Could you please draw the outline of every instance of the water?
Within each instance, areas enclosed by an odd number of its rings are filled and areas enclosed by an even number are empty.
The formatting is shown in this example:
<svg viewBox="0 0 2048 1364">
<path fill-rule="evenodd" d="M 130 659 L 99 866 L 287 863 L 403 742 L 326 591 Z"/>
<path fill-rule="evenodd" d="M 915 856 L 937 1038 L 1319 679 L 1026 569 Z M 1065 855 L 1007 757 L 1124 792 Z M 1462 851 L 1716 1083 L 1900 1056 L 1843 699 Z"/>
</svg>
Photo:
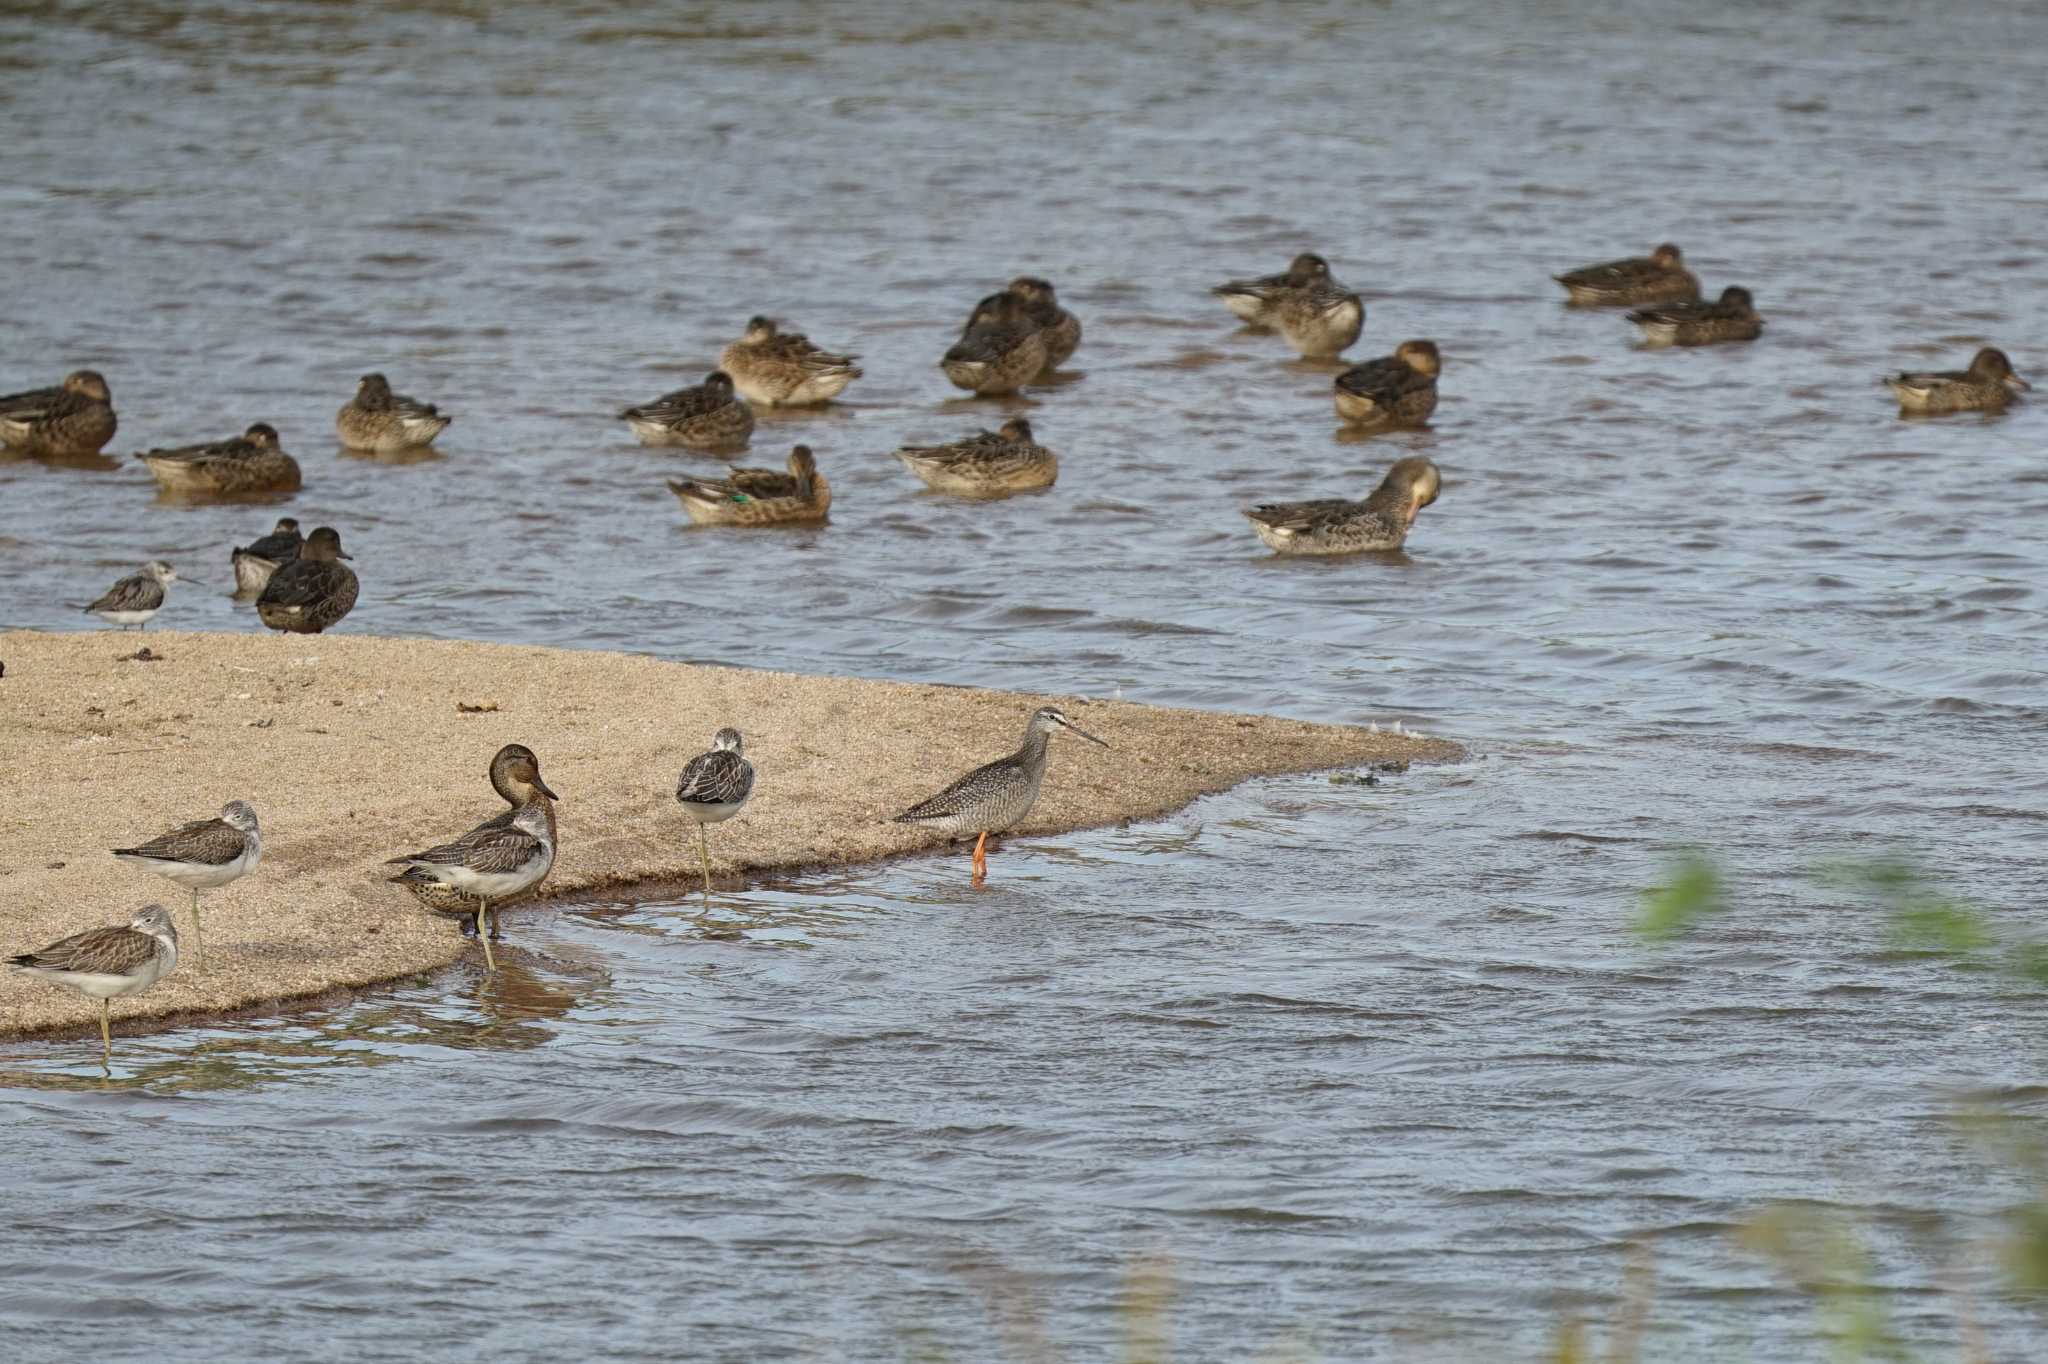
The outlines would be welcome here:
<svg viewBox="0 0 2048 1364">
<path fill-rule="evenodd" d="M 1894 950 L 1875 911 L 1813 875 L 1826 860 L 1899 850 L 2012 925 L 2036 904 L 2042 819 L 2043 415 L 1903 424 L 1873 379 L 2001 343 L 2039 384 L 2048 292 L 2035 9 L 1671 15 L 1647 8 L 997 6 L 881 7 L 155 7 L 0 18 L 9 384 L 94 364 L 113 382 L 124 451 L 275 423 L 307 469 L 292 515 L 341 528 L 366 585 L 346 630 L 621 648 L 673 657 L 1416 725 L 1470 742 L 1472 761 L 1359 790 L 1314 778 L 1258 783 L 1153 825 L 1012 846 L 979 896 L 945 858 L 753 888 L 701 923 L 673 905 L 587 905 L 522 923 L 500 980 L 457 970 L 332 1008 L 127 1042 L 109 1089 L 74 1042 L 0 1047 L 11 1236 L 0 1261 L 0 1330 L 8 1358 L 104 1358 L 1025 1358 L 1037 1332 L 1064 1358 L 1113 1357 L 1133 1276 L 1164 1274 L 1178 1359 L 1240 1359 L 1296 1344 L 1325 1359 L 1531 1357 L 1568 1316 L 1619 1321 L 1635 1246 L 1654 1264 L 1649 1358 L 1821 1358 L 1813 1305 L 1734 1231 L 1784 1199 L 1853 1225 L 1896 1331 L 1924 1355 L 1954 1356 L 1970 1316 L 2004 1358 L 2036 1351 L 2040 1316 L 1999 1291 L 1998 1212 L 2032 1191 L 1956 1114 L 2041 1121 L 2042 999 L 2005 978 Z M 613 412 L 688 380 L 762 310 L 865 358 L 845 406 L 761 422 L 749 463 L 812 443 L 838 494 L 829 528 L 760 535 L 687 529 L 661 479 L 712 462 L 633 447 Z M 0 622 L 65 629 L 106 581 L 157 554 L 186 570 L 164 625 L 251 629 L 227 596 L 226 549 L 266 530 L 277 508 L 160 505 L 143 473 L 0 464 Z M 1335 437 L 1325 369 L 1239 331 L 1202 290 L 1308 247 L 1367 292 L 1366 355 L 1427 335 L 1445 350 L 1444 400 L 1430 432 L 1361 443 Z M 1673 238 L 1711 289 L 1748 284 L 1770 324 L 1756 346 L 1650 354 L 1615 315 L 1563 310 L 1549 272 Z M 1088 328 L 1071 376 L 1012 405 L 957 400 L 934 365 L 973 300 L 1022 270 L 1051 276 Z M 1235 512 L 1250 500 L 1361 488 L 1405 452 L 1438 460 L 1447 483 L 1406 555 L 1333 564 L 1268 559 Z M 1058 488 L 986 508 L 921 497 L 887 450 L 993 424 L 1014 407 L 1063 455 Z M 457 414 L 439 459 L 392 466 L 334 450 L 331 414 L 371 367 Z M 1667 953 L 1631 937 L 1639 894 L 1686 845 L 1712 849 L 1734 880 L 1734 912 Z"/>
</svg>

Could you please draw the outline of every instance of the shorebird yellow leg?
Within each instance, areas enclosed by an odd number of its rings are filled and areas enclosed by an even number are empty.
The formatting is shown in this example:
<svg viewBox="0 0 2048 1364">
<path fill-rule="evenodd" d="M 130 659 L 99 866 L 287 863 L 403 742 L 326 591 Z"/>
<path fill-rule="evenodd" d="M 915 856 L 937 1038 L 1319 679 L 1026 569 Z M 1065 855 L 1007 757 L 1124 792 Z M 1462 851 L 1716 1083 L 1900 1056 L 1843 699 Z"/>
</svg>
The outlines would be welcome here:
<svg viewBox="0 0 2048 1364">
<path fill-rule="evenodd" d="M 199 906 L 200 894 L 198 889 L 194 887 L 193 894 L 194 951 L 194 966 L 196 970 L 204 970 L 203 935 L 201 931 Z"/>
<path fill-rule="evenodd" d="M 111 1049 L 110 1026 L 109 1022 L 110 1012 L 110 999 L 102 999 L 103 1068 L 110 1062 Z"/>
<path fill-rule="evenodd" d="M 704 883 L 704 893 L 707 909 L 710 905 L 712 889 L 708 858 L 708 842 L 704 826 L 700 823 L 697 828 Z"/>
<path fill-rule="evenodd" d="M 987 831 L 982 831 L 974 848 L 972 868 L 973 872 L 972 883 L 974 887 L 979 888 L 985 884 L 987 869 L 985 848 L 988 835 Z"/>
<path fill-rule="evenodd" d="M 488 901 L 479 898 L 476 925 L 478 936 L 486 956 L 487 972 L 495 972 L 495 962 L 489 934 Z"/>
</svg>

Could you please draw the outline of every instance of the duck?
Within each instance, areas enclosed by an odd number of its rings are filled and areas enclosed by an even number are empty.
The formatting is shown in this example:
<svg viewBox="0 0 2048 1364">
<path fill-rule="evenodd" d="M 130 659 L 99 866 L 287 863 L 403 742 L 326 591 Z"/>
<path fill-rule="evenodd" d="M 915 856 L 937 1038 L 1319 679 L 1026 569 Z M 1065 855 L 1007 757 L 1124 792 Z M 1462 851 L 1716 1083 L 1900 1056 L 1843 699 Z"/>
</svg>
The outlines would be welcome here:
<svg viewBox="0 0 2048 1364">
<path fill-rule="evenodd" d="M 1277 553 L 1288 555 L 1328 555 L 1400 549 L 1421 510 L 1436 501 L 1441 487 L 1440 471 L 1429 458 L 1409 457 L 1395 463 L 1374 492 L 1362 501 L 1331 499 L 1261 505 L 1245 511 L 1261 540 Z"/>
<path fill-rule="evenodd" d="M 232 495 L 236 494 L 297 491 L 302 485 L 301 469 L 296 460 L 280 448 L 280 436 L 273 426 L 260 422 L 250 425 L 242 435 L 213 442 L 173 448 L 157 448 L 133 456 L 147 466 L 161 488 L 168 492 Z"/>
<path fill-rule="evenodd" d="M 260 593 L 278 567 L 297 558 L 304 541 L 297 519 L 290 517 L 281 517 L 272 532 L 246 546 L 235 548 L 231 553 L 231 565 L 235 574 L 237 595 L 254 597 Z"/>
<path fill-rule="evenodd" d="M 799 443 L 790 452 L 787 473 L 772 470 L 733 468 L 725 480 L 668 480 L 668 485 L 694 524 L 751 526 L 821 522 L 825 520 L 831 503 L 831 486 L 819 471 L 812 450 Z"/>
<path fill-rule="evenodd" d="M 487 772 L 491 785 L 508 807 L 498 815 L 479 824 L 478 829 L 509 828 L 521 809 L 537 804 L 545 816 L 550 844 L 558 842 L 554 796 L 541 779 L 538 759 L 530 748 L 512 742 L 501 747 L 493 757 Z M 418 867 L 410 867 L 389 879 L 409 891 L 420 903 L 435 912 L 462 916 L 465 936 L 475 933 L 476 901 Z M 494 902 L 497 907 L 516 902 L 536 892 L 541 882 L 536 882 L 517 895 L 504 897 Z"/>
<path fill-rule="evenodd" d="M 67 375 L 60 386 L 38 389 L 0 397 L 0 445 L 27 454 L 58 455 L 96 455 L 118 429 L 107 381 L 95 370 L 78 370 Z"/>
<path fill-rule="evenodd" d="M 1699 280 L 1685 267 L 1679 246 L 1667 242 L 1656 247 L 1648 257 L 1615 260 L 1585 266 L 1552 277 L 1568 291 L 1568 303 L 1580 306 L 1635 306 L 1659 303 L 1696 301 L 1700 296 Z"/>
<path fill-rule="evenodd" d="M 989 397 L 1013 392 L 1047 368 L 1046 337 L 1024 299 L 1008 292 L 987 296 L 976 307 L 957 342 L 942 359 L 941 367 L 955 387 Z"/>
<path fill-rule="evenodd" d="M 481 939 L 488 971 L 496 970 L 491 942 L 500 935 L 492 907 L 518 899 L 537 888 L 550 875 L 557 853 L 557 823 L 552 803 L 559 798 L 542 780 L 537 762 L 527 750 L 517 778 L 529 796 L 516 811 L 484 821 L 452 841 L 386 862 L 407 869 L 389 879 L 403 883 L 413 871 L 471 902 L 471 934 Z"/>
<path fill-rule="evenodd" d="M 352 609 L 358 597 L 359 579 L 342 561 L 353 557 L 343 552 L 338 532 L 331 527 L 318 527 L 307 537 L 295 559 L 278 567 L 256 600 L 256 610 L 262 623 L 273 630 L 316 635 L 343 619 Z"/>
<path fill-rule="evenodd" d="M 1752 340 L 1759 336 L 1765 323 L 1755 311 L 1751 294 L 1744 287 L 1730 286 L 1713 302 L 1679 302 L 1629 312 L 1627 319 L 1642 328 L 1649 346 L 1660 347 L 1675 345 L 1690 346 Z"/>
<path fill-rule="evenodd" d="M 644 405 L 625 409 L 620 415 L 644 446 L 676 446 L 707 453 L 741 450 L 747 446 L 756 420 L 749 404 L 736 395 L 734 379 L 723 370 L 714 370 L 697 386 L 674 390 Z"/>
<path fill-rule="evenodd" d="M 1322 256 L 1312 253 L 1296 255 L 1285 272 L 1253 278 L 1228 281 L 1211 290 L 1236 317 L 1253 327 L 1272 327 L 1277 325 L 1277 310 L 1279 302 L 1291 293 L 1330 281 L 1330 267 Z"/>
<path fill-rule="evenodd" d="M 451 424 L 453 418 L 439 413 L 436 405 L 393 393 L 386 377 L 381 372 L 362 375 L 355 398 L 338 410 L 335 424 L 339 439 L 350 449 L 387 453 L 428 445 Z"/>
<path fill-rule="evenodd" d="M 1007 421 L 997 432 L 984 431 L 960 441 L 936 446 L 904 446 L 895 452 L 897 458 L 933 491 L 972 497 L 993 497 L 1052 486 L 1057 477 L 1058 461 L 1054 451 L 1036 443 L 1030 423 L 1021 417 Z"/>
<path fill-rule="evenodd" d="M 180 580 L 171 565 L 161 560 L 153 560 L 136 573 L 121 578 L 102 596 L 83 609 L 87 613 L 98 615 L 108 623 L 121 626 L 133 625 L 140 631 L 165 603 L 167 585 Z"/>
<path fill-rule="evenodd" d="M 1275 310 L 1275 326 L 1303 359 L 1327 359 L 1337 356 L 1359 338 L 1365 317 L 1364 305 L 1357 294 L 1335 283 L 1320 283 L 1290 293 L 1280 300 Z"/>
<path fill-rule="evenodd" d="M 1075 354 L 1082 336 L 1081 324 L 1073 314 L 1058 304 L 1054 285 L 1041 278 L 1021 275 L 1010 282 L 1006 291 L 1024 302 L 1027 314 L 1041 330 L 1046 350 L 1045 370 L 1055 370 Z"/>
<path fill-rule="evenodd" d="M 750 319 L 742 338 L 727 345 L 720 354 L 720 365 L 744 399 L 764 407 L 818 405 L 834 399 L 863 374 L 855 355 L 831 353 L 811 343 L 803 333 L 781 331 L 776 320 L 758 315 Z"/>
<path fill-rule="evenodd" d="M 1994 347 L 1980 348 L 1966 371 L 1928 372 L 1902 372 L 1883 380 L 1897 397 L 1902 414 L 1943 414 L 1970 411 L 2001 411 L 2019 391 L 2028 391 L 2032 387 L 2015 373 L 2005 352 Z"/>
<path fill-rule="evenodd" d="M 1340 374 L 1334 382 L 1336 414 L 1345 421 L 1365 430 L 1420 425 L 1435 411 L 1441 359 L 1438 347 L 1430 340 L 1409 340 L 1398 345 L 1392 355 L 1367 362 Z"/>
</svg>

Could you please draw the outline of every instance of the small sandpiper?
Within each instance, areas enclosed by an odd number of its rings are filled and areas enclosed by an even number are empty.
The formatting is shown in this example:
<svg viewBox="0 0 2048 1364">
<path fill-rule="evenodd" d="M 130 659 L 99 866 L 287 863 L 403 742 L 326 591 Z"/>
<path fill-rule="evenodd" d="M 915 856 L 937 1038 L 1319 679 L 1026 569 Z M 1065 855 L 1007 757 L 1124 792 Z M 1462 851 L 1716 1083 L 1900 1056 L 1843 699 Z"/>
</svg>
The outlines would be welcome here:
<svg viewBox="0 0 2048 1364">
<path fill-rule="evenodd" d="M 224 805 L 218 818 L 186 823 L 142 845 L 111 850 L 115 856 L 191 889 L 194 924 L 194 968 L 204 970 L 203 941 L 199 911 L 200 891 L 223 887 L 258 867 L 262 857 L 262 843 L 257 815 L 248 803 L 236 799 Z"/>
<path fill-rule="evenodd" d="M 755 776 L 752 765 L 742 756 L 743 740 L 739 731 L 728 726 L 715 733 L 713 749 L 690 760 L 680 775 L 674 796 L 686 814 L 696 824 L 703 874 L 706 907 L 710 905 L 712 888 L 705 825 L 726 821 L 739 813 L 751 794 Z"/>
<path fill-rule="evenodd" d="M 95 614 L 111 624 L 122 626 L 134 625 L 140 631 L 165 603 L 167 585 L 180 579 L 167 561 L 153 560 L 137 573 L 121 578 L 101 597 L 83 609 L 86 613 Z"/>
<path fill-rule="evenodd" d="M 229 496 L 243 494 L 298 491 L 303 479 L 297 461 L 282 449 L 276 428 L 260 422 L 250 425 L 242 436 L 181 447 L 153 449 L 133 456 L 146 465 L 164 491 L 172 493 Z"/>
<path fill-rule="evenodd" d="M 423 403 L 407 395 L 394 394 L 386 377 L 379 372 L 361 376 L 355 397 L 336 412 L 336 431 L 343 444 L 351 449 L 390 453 L 429 445 L 453 420 L 439 412 L 435 404 Z"/>
<path fill-rule="evenodd" d="M 551 871 L 556 854 L 555 821 L 547 803 L 558 798 L 540 778 L 536 763 L 531 778 L 533 797 L 506 822 L 501 816 L 480 824 L 453 841 L 389 860 L 387 864 L 417 870 L 475 902 L 473 927 L 483 946 L 488 971 L 496 971 L 492 941 L 499 932 L 489 912 L 493 903 L 511 899 L 538 885 Z"/>
<path fill-rule="evenodd" d="M 257 598 L 256 609 L 262 624 L 274 630 L 296 633 L 320 633 L 346 616 L 356 603 L 360 584 L 356 574 L 340 561 L 352 558 L 342 550 L 338 532 L 330 527 L 318 527 L 307 538 L 295 559 L 277 568 Z"/>
<path fill-rule="evenodd" d="M 178 959 L 177 932 L 171 914 L 160 905 L 149 905 L 127 924 L 98 927 L 67 937 L 40 949 L 7 958 L 10 967 L 100 1000 L 104 1069 L 111 1059 L 110 999 L 140 993 L 174 970 Z"/>
<path fill-rule="evenodd" d="M 283 516 L 277 522 L 273 531 L 248 545 L 234 549 L 231 554 L 238 595 L 251 597 L 259 595 L 279 566 L 297 559 L 304 542 L 297 519 Z"/>
<path fill-rule="evenodd" d="M 553 801 L 544 794 L 546 789 L 540 782 L 538 760 L 529 748 L 517 743 L 504 745 L 492 758 L 487 776 L 494 789 L 507 804 L 507 808 L 479 827 L 509 827 L 521 809 L 537 803 L 548 816 L 550 841 L 557 839 Z M 418 868 L 411 868 L 390 879 L 410 891 L 420 903 L 437 912 L 462 916 L 464 935 L 475 935 L 476 901 Z M 538 890 L 539 881 L 518 896 L 501 897 L 496 903 L 500 908 Z"/>
<path fill-rule="evenodd" d="M 1050 737 L 1055 730 L 1062 728 L 1108 749 L 1108 743 L 1073 724 L 1059 708 L 1049 706 L 1038 709 L 1028 721 L 1022 745 L 1016 752 L 970 771 L 943 790 L 894 817 L 892 822 L 914 824 L 940 829 L 956 836 L 979 834 L 973 851 L 972 884 L 979 889 L 986 881 L 986 845 L 989 833 L 999 833 L 1023 819 L 1036 801 L 1045 773 Z"/>
<path fill-rule="evenodd" d="M 49 455 L 96 455 L 115 433 L 117 422 L 106 380 L 95 370 L 78 370 L 68 375 L 60 385 L 0 397 L 0 445 L 29 453 Z"/>
<path fill-rule="evenodd" d="M 746 448 L 756 422 L 751 407 L 735 394 L 733 378 L 722 371 L 713 371 L 697 386 L 670 391 L 650 403 L 626 409 L 619 414 L 643 445 L 680 447 L 706 453 L 732 452 Z"/>
</svg>

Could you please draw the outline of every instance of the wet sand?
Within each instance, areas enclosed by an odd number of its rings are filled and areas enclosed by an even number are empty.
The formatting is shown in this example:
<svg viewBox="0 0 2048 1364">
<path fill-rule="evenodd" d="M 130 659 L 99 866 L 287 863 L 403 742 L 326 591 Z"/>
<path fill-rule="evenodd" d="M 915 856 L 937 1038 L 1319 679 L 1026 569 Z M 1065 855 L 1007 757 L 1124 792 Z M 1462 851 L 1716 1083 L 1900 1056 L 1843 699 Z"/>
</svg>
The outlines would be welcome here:
<svg viewBox="0 0 2048 1364">
<path fill-rule="evenodd" d="M 559 858 L 541 901 L 699 877 L 693 830 L 671 799 L 677 773 L 722 724 L 740 727 L 758 774 L 752 803 L 711 834 L 712 869 L 723 890 L 742 889 L 746 874 L 867 861 L 945 844 L 943 835 L 885 820 L 969 768 L 1013 749 L 1033 708 L 1054 701 L 1113 750 L 1058 735 L 1038 807 L 1013 836 L 1057 833 L 1160 815 L 1251 777 L 1387 761 L 1455 759 L 1456 744 L 1343 726 L 1074 698 L 687 665 L 616 653 L 352 636 L 0 632 L 0 778 L 7 792 L 0 877 L 0 955 L 12 955 L 160 901 L 177 914 L 183 952 L 177 973 L 140 996 L 114 1002 L 115 1025 L 225 1012 L 356 988 L 446 966 L 470 951 L 453 919 L 430 913 L 386 878 L 385 859 L 455 835 L 503 807 L 485 778 L 490 756 L 507 741 L 533 747 L 559 803 Z M 265 855 L 258 871 L 202 898 L 206 969 L 191 968 L 189 891 L 107 855 L 190 819 L 213 816 L 228 799 L 250 800 L 262 821 Z M 0 994 L 0 1035 L 96 1029 L 97 1004 L 68 991 L 10 973 Z M 506 911 L 506 936 L 516 945 L 521 917 L 546 910 L 533 902 Z M 156 661 L 124 658 L 147 646 Z"/>
</svg>

